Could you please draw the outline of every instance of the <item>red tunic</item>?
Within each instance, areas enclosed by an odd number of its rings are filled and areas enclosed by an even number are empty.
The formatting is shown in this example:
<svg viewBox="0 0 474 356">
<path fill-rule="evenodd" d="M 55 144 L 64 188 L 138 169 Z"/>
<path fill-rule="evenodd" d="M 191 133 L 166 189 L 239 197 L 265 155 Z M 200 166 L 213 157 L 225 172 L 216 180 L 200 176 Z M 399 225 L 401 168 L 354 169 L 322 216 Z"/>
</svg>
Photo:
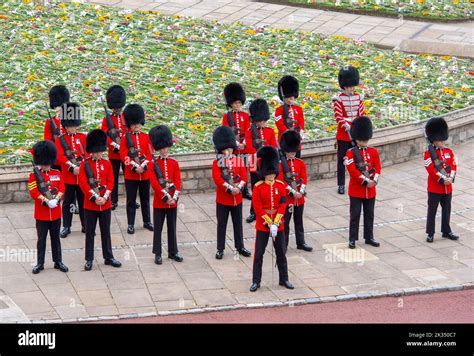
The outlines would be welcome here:
<svg viewBox="0 0 474 356">
<path fill-rule="evenodd" d="M 452 192 L 452 184 L 448 185 L 444 185 L 444 178 L 438 171 L 434 165 L 428 150 L 424 154 L 424 159 L 425 167 L 428 173 L 428 178 L 427 191 L 432 193 L 443 194 L 448 194 Z M 436 149 L 437 156 L 441 161 L 445 161 L 443 165 L 450 177 L 454 179 L 456 174 L 457 168 L 457 164 L 456 159 L 452 150 L 448 148 L 443 148 L 439 149 Z M 448 165 L 451 167 L 447 169 Z"/>
<path fill-rule="evenodd" d="M 111 114 L 111 118 L 114 124 L 115 128 L 119 131 L 118 134 L 121 140 L 125 133 L 128 129 L 126 125 L 125 125 L 123 113 L 119 116 Z M 108 154 L 108 158 L 115 160 L 120 160 L 120 152 L 118 152 L 114 149 L 113 142 L 109 136 L 107 135 Z M 104 117 L 102 121 L 101 129 L 107 134 L 109 129 L 106 117 Z"/>
<path fill-rule="evenodd" d="M 101 206 L 96 204 L 95 201 L 98 196 L 95 195 L 87 181 L 87 176 L 85 170 L 85 163 L 81 164 L 81 167 L 79 177 L 79 184 L 81 189 L 84 194 L 84 209 L 95 211 L 105 211 L 111 208 L 111 201 L 110 196 L 114 186 L 114 179 L 112 166 L 109 160 L 105 159 L 95 160 L 91 157 L 87 159 L 87 160 L 92 170 L 93 174 L 99 185 L 105 187 L 99 192 L 99 196 L 106 198 L 106 203 Z"/>
<path fill-rule="evenodd" d="M 246 143 L 245 153 L 249 155 L 251 162 L 249 162 L 249 170 L 252 172 L 256 172 L 256 155 L 257 150 L 253 146 L 252 131 L 250 127 L 246 132 L 245 138 L 247 145 Z M 278 149 L 278 145 L 275 138 L 275 133 L 273 129 L 268 127 L 263 128 L 257 128 L 258 136 L 265 141 L 262 146 L 271 146 Z"/>
<path fill-rule="evenodd" d="M 249 114 L 245 112 L 236 112 L 232 111 L 232 115 L 234 119 L 234 124 L 236 129 L 237 128 L 241 130 L 239 132 L 243 135 L 237 140 L 242 144 L 246 145 L 245 134 L 246 132 L 250 127 L 251 122 L 250 121 Z M 226 112 L 223 116 L 222 121 L 222 125 L 226 126 L 230 126 L 228 122 L 227 116 Z M 245 153 L 245 149 L 243 150 L 234 150 L 234 154 L 241 154 Z"/>
<path fill-rule="evenodd" d="M 78 185 L 79 183 L 78 176 L 74 175 L 72 163 L 68 160 L 64 153 L 59 137 L 58 137 L 55 144 L 57 149 L 58 155 L 57 161 L 61 166 L 61 171 L 63 175 L 64 181 L 65 184 Z M 81 146 L 85 153 L 86 143 L 86 134 L 82 133 L 78 133 L 74 135 L 66 134 L 63 135 L 71 150 L 76 152 L 75 155 L 75 159 L 82 156 L 81 150 Z M 80 162 L 79 166 L 82 164 Z"/>
<path fill-rule="evenodd" d="M 120 146 L 120 157 L 121 161 L 125 163 L 124 178 L 128 180 L 149 180 L 149 173 L 148 164 L 152 159 L 152 153 L 150 149 L 151 145 L 148 134 L 140 132 L 138 133 L 133 133 L 131 134 L 134 145 L 138 152 L 139 156 L 145 156 L 143 161 L 145 170 L 142 174 L 137 173 L 133 170 L 134 166 L 133 167 L 132 161 L 128 155 L 128 147 L 126 141 L 126 137 L 127 136 L 123 135 Z"/>
<path fill-rule="evenodd" d="M 286 200 L 287 194 L 286 185 L 282 181 L 276 180 L 272 182 L 273 183 L 261 180 L 255 185 L 252 192 L 252 202 L 256 217 L 256 230 L 259 231 L 270 232 L 269 226 L 265 224 L 266 220 L 270 225 L 272 221 L 279 225 L 278 231 L 282 231 L 284 229 L 283 216 L 285 212 L 287 204 Z"/>
<path fill-rule="evenodd" d="M 44 140 L 48 140 L 54 142 L 53 137 L 50 126 L 50 120 L 49 118 L 45 121 L 44 130 L 44 134 L 43 136 Z M 54 120 L 54 121 L 61 134 L 63 134 L 65 133 L 65 129 L 61 126 L 60 119 L 57 117 L 55 116 L 51 118 Z"/>
<path fill-rule="evenodd" d="M 343 125 L 345 122 L 351 126 L 354 119 L 360 116 L 365 116 L 365 111 L 364 104 L 362 95 L 355 93 L 351 95 L 341 92 L 333 99 L 334 109 L 334 115 L 338 124 L 336 138 L 338 140 L 346 141 L 350 141 L 349 135 Z"/>
<path fill-rule="evenodd" d="M 45 221 L 53 221 L 61 218 L 62 212 L 61 204 L 54 208 L 49 208 L 46 203 L 43 202 L 45 198 L 39 191 L 34 173 L 31 173 L 28 182 L 28 188 L 30 196 L 34 199 L 35 208 L 34 213 L 34 219 Z M 60 170 L 50 169 L 49 172 L 40 171 L 46 183 L 51 183 L 49 189 L 50 191 L 55 188 L 57 189 L 56 195 L 59 201 L 65 190 L 64 182 L 62 178 Z"/>
<path fill-rule="evenodd" d="M 353 149 L 359 149 L 362 160 L 368 164 L 367 170 L 375 169 L 375 172 L 371 176 L 371 180 L 374 180 L 377 184 L 381 170 L 381 164 L 378 152 L 375 148 L 368 147 L 366 148 L 352 148 L 348 150 L 344 158 L 344 162 L 350 175 L 348 193 L 350 197 L 353 197 L 370 199 L 376 197 L 376 187 L 367 188 L 367 178 L 363 176 L 361 172 L 357 169 Z"/>
<path fill-rule="evenodd" d="M 289 167 L 292 173 L 296 173 L 295 180 L 297 181 L 301 179 L 301 183 L 297 185 L 298 192 L 301 192 L 301 188 L 304 191 L 307 184 L 307 173 L 306 166 L 303 160 L 298 158 L 292 159 L 287 159 Z M 305 199 L 304 195 L 300 198 L 296 200 L 293 195 L 289 190 L 290 186 L 285 182 L 284 177 L 284 173 L 282 164 L 280 162 L 280 171 L 279 175 L 277 179 L 285 183 L 287 190 L 288 195 L 287 198 L 287 204 L 292 205 L 299 206 L 305 204 Z"/>
<path fill-rule="evenodd" d="M 227 182 L 222 177 L 222 175 L 217 158 L 213 163 L 212 170 L 212 176 L 216 186 L 216 203 L 229 206 L 236 206 L 242 203 L 242 194 L 233 195 L 231 192 L 227 192 L 228 186 Z M 234 182 L 239 188 L 244 187 L 247 182 L 247 172 L 244 161 L 240 157 L 232 156 L 232 158 L 226 158 L 224 161 L 228 169 L 235 171 L 230 173 L 232 177 L 239 176 Z"/>
<path fill-rule="evenodd" d="M 288 130 L 287 126 L 285 125 L 284 114 L 284 106 L 282 105 L 276 109 L 274 116 L 275 116 L 275 121 L 278 131 L 278 142 L 280 142 L 281 136 L 284 132 Z M 305 120 L 303 111 L 301 107 L 296 105 L 289 105 L 289 116 L 293 115 L 293 119 L 297 121 L 297 125 L 300 129 L 304 131 L 305 127 Z M 301 144 L 300 147 L 301 150 Z"/>
<path fill-rule="evenodd" d="M 157 176 L 155 173 L 155 164 L 158 164 L 161 169 L 164 178 L 170 180 L 174 184 L 174 188 L 170 189 L 169 196 L 177 198 L 173 200 L 178 200 L 181 189 L 181 175 L 178 161 L 171 158 L 158 158 L 149 165 L 150 174 L 149 172 L 150 182 L 152 187 L 154 191 L 153 208 L 177 208 L 177 203 L 171 205 L 166 203 L 163 199 L 166 193 L 162 191 L 163 189 L 159 183 Z"/>
</svg>

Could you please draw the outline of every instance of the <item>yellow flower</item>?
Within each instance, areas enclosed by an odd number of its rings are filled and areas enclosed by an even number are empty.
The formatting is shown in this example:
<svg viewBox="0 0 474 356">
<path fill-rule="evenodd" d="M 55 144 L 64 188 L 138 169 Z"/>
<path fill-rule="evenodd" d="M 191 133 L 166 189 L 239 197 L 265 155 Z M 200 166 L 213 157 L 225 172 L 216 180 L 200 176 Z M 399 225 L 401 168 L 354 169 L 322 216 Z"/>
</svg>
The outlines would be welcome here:
<svg viewBox="0 0 474 356">
<path fill-rule="evenodd" d="M 130 21 L 133 17 L 133 15 L 131 14 L 126 14 L 124 17 L 124 18 L 126 21 Z"/>
<path fill-rule="evenodd" d="M 83 32 L 87 35 L 89 35 L 93 33 L 94 32 L 90 29 L 87 29 Z"/>
<path fill-rule="evenodd" d="M 469 91 L 469 87 L 467 86 L 462 86 L 461 89 L 463 92 L 468 92 Z"/>
<path fill-rule="evenodd" d="M 100 22 L 104 22 L 106 19 L 106 17 L 102 15 L 100 15 L 98 19 Z"/>
<path fill-rule="evenodd" d="M 89 87 L 93 82 L 92 80 L 88 79 L 83 81 L 83 85 L 86 87 Z"/>
<path fill-rule="evenodd" d="M 0 19 L 4 19 L 5 20 L 9 19 L 9 16 L 1 14 L 0 15 Z"/>
<path fill-rule="evenodd" d="M 350 39 L 347 37 L 339 35 L 336 35 L 332 37 L 335 37 L 333 38 L 339 39 L 344 41 L 348 41 Z"/>
<path fill-rule="evenodd" d="M 107 52 L 112 55 L 114 54 L 117 54 L 117 51 L 115 49 L 111 49 Z"/>
<path fill-rule="evenodd" d="M 178 38 L 176 42 L 180 44 L 185 44 L 188 42 L 183 38 Z"/>
<path fill-rule="evenodd" d="M 447 87 L 444 87 L 443 90 L 445 94 L 451 95 L 455 95 L 456 93 L 455 89 Z"/>
<path fill-rule="evenodd" d="M 338 125 L 331 125 L 327 127 L 326 127 L 325 131 L 328 132 L 332 132 L 336 130 L 334 129 L 336 129 Z"/>
<path fill-rule="evenodd" d="M 38 77 L 37 76 L 33 74 L 29 74 L 27 77 L 27 81 L 34 81 L 38 79 Z"/>
<path fill-rule="evenodd" d="M 13 108 L 14 107 L 14 103 L 10 102 L 9 102 L 5 104 L 5 107 L 8 108 Z"/>
<path fill-rule="evenodd" d="M 59 3 L 58 6 L 62 8 L 65 8 L 66 6 L 66 4 L 64 3 Z"/>
<path fill-rule="evenodd" d="M 13 92 L 11 91 L 7 91 L 4 96 L 5 98 L 9 98 L 9 97 L 13 96 Z"/>
<path fill-rule="evenodd" d="M 430 110 L 430 107 L 426 105 L 423 105 L 421 108 L 421 110 L 426 111 Z"/>
<path fill-rule="evenodd" d="M 445 56 L 443 56 L 439 57 L 443 60 L 447 60 L 445 61 L 451 60 L 451 56 L 447 55 Z"/>
<path fill-rule="evenodd" d="M 170 94 L 168 90 L 164 89 L 163 88 L 162 93 L 166 96 L 168 96 Z"/>
<path fill-rule="evenodd" d="M 153 34 L 155 34 L 155 36 L 161 36 L 161 32 L 159 31 L 157 31 Z"/>
<path fill-rule="evenodd" d="M 159 100 L 159 97 L 155 95 L 154 94 L 151 98 L 152 100 L 157 101 Z"/>
<path fill-rule="evenodd" d="M 256 35 L 257 33 L 257 31 L 253 29 L 249 29 L 245 31 L 246 34 L 251 35 Z"/>
<path fill-rule="evenodd" d="M 260 54 L 262 56 L 266 56 L 264 57 L 269 56 L 269 52 L 265 51 L 261 51 Z"/>
<path fill-rule="evenodd" d="M 201 112 L 197 111 L 196 111 L 192 113 L 191 116 L 193 118 L 201 118 L 202 116 Z"/>
<path fill-rule="evenodd" d="M 371 107 L 372 105 L 372 101 L 370 100 L 365 100 L 364 102 L 364 106 L 367 108 Z"/>
<path fill-rule="evenodd" d="M 210 68 L 206 68 L 205 71 L 206 74 L 210 74 L 214 71 Z"/>
</svg>

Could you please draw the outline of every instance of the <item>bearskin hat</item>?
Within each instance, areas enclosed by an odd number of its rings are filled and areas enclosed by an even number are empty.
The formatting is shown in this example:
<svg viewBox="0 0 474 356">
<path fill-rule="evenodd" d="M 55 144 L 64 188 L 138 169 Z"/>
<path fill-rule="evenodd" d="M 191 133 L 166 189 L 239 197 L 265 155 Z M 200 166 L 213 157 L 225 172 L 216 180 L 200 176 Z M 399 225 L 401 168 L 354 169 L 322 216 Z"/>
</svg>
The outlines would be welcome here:
<svg viewBox="0 0 474 356">
<path fill-rule="evenodd" d="M 235 83 L 230 83 L 225 86 L 224 91 L 224 95 L 226 102 L 227 105 L 230 106 L 236 101 L 239 100 L 243 104 L 245 103 L 246 99 L 245 91 L 244 90 L 242 86 L 238 83 L 233 82 Z"/>
<path fill-rule="evenodd" d="M 126 95 L 125 91 L 123 87 L 119 85 L 113 85 L 107 90 L 106 95 L 106 101 L 109 109 L 120 109 L 124 107 L 126 102 Z"/>
<path fill-rule="evenodd" d="M 346 66 L 341 68 L 338 75 L 338 81 L 341 88 L 342 90 L 346 87 L 358 86 L 359 84 L 359 73 L 357 68 L 349 65 Z"/>
<path fill-rule="evenodd" d="M 68 103 L 64 103 L 61 107 L 61 124 L 63 127 L 80 126 L 82 121 L 81 120 L 81 115 L 80 108 L 79 104 L 72 102 L 66 102 Z"/>
<path fill-rule="evenodd" d="M 56 85 L 51 88 L 49 92 L 49 100 L 50 108 L 53 109 L 62 105 L 70 101 L 70 94 L 67 88 L 63 85 Z"/>
<path fill-rule="evenodd" d="M 301 143 L 301 137 L 299 133 L 294 130 L 286 130 L 282 135 L 280 139 L 280 148 L 283 153 L 292 152 L 297 152 Z"/>
<path fill-rule="evenodd" d="M 145 113 L 142 107 L 138 104 L 130 104 L 125 107 L 125 108 L 123 112 L 125 120 L 127 127 L 130 127 L 135 124 L 139 124 L 144 125 L 145 123 Z"/>
<path fill-rule="evenodd" d="M 236 137 L 234 131 L 230 127 L 226 126 L 220 126 L 215 129 L 213 136 L 213 143 L 218 153 L 220 153 L 227 148 L 231 148 L 235 149 L 237 148 Z"/>
<path fill-rule="evenodd" d="M 278 177 L 279 171 L 280 159 L 279 154 L 277 150 L 271 146 L 262 146 L 257 152 L 257 157 L 258 167 L 257 172 L 259 179 L 263 179 L 267 175 L 274 174 Z"/>
<path fill-rule="evenodd" d="M 373 132 L 373 128 L 372 123 L 370 118 L 366 116 L 358 117 L 352 121 L 352 125 L 350 131 L 351 136 L 353 140 L 357 140 L 366 141 L 372 138 Z"/>
<path fill-rule="evenodd" d="M 107 150 L 107 136 L 105 132 L 103 130 L 99 129 L 94 129 L 87 134 L 86 141 L 86 151 L 89 153 L 103 152 Z"/>
<path fill-rule="evenodd" d="M 435 117 L 428 120 L 425 126 L 425 132 L 427 137 L 430 142 L 437 141 L 444 141 L 448 139 L 449 133 L 448 126 L 444 118 L 439 117 Z"/>
<path fill-rule="evenodd" d="M 53 165 L 56 161 L 57 157 L 57 150 L 55 145 L 52 141 L 46 140 L 37 142 L 32 148 L 33 160 L 35 165 L 44 165 L 49 166 Z"/>
<path fill-rule="evenodd" d="M 269 120 L 270 116 L 269 106 L 268 106 L 267 102 L 263 99 L 257 99 L 253 101 L 252 101 L 249 107 L 249 111 L 251 120 L 252 122 L 265 121 Z"/>
<path fill-rule="evenodd" d="M 296 99 L 299 95 L 299 84 L 298 80 L 294 77 L 290 75 L 288 75 L 281 78 L 278 83 L 278 95 L 283 102 L 284 98 L 294 96 Z"/>
<path fill-rule="evenodd" d="M 149 130 L 149 134 L 150 140 L 155 150 L 159 150 L 163 148 L 173 146 L 173 138 L 171 130 L 167 126 L 163 125 L 158 125 Z"/>
</svg>

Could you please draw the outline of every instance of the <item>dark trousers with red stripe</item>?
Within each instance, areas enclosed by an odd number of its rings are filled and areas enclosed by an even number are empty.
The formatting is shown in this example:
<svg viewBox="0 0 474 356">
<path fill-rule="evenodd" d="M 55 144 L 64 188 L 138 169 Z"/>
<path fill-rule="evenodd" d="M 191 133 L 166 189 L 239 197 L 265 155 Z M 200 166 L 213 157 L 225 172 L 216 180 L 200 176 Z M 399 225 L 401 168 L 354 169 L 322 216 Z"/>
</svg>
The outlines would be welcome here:
<svg viewBox="0 0 474 356">
<path fill-rule="evenodd" d="M 72 223 L 72 219 L 75 208 L 75 201 L 77 198 L 77 202 L 79 209 L 79 213 L 81 224 L 84 227 L 84 208 L 83 210 L 84 195 L 82 191 L 78 185 L 70 184 L 65 184 L 65 191 L 63 203 L 62 207 L 63 223 L 63 227 L 71 227 Z"/>
<path fill-rule="evenodd" d="M 150 180 L 125 180 L 126 195 L 127 199 L 127 204 L 126 208 L 128 225 L 135 225 L 136 207 L 136 202 L 137 192 L 139 193 L 143 223 L 147 223 L 151 222 L 150 211 Z"/>
<path fill-rule="evenodd" d="M 124 166 L 122 162 L 120 160 L 110 159 L 110 164 L 111 162 L 113 172 L 114 180 L 115 184 L 111 195 L 112 203 L 114 204 L 118 203 L 118 185 L 120 169 L 122 166 L 122 172 Z"/>
<path fill-rule="evenodd" d="M 226 233 L 228 220 L 230 214 L 232 219 L 234 236 L 234 245 L 237 250 L 244 248 L 243 235 L 242 208 L 242 204 L 235 206 L 230 206 L 217 203 L 216 206 L 217 228 L 217 250 L 222 252 L 225 248 Z"/>
<path fill-rule="evenodd" d="M 153 247 L 152 252 L 156 255 L 161 256 L 162 252 L 162 232 L 164 224 L 165 218 L 167 223 L 168 251 L 168 255 L 175 255 L 178 253 L 177 238 L 176 230 L 177 218 L 177 208 L 154 208 L 153 211 L 154 228 L 153 239 Z"/>
<path fill-rule="evenodd" d="M 258 176 L 256 172 L 250 172 L 250 178 L 252 190 L 256 183 L 259 181 Z M 253 205 L 252 203 L 250 209 L 250 214 L 254 214 L 254 210 Z"/>
<path fill-rule="evenodd" d="M 367 240 L 373 239 L 374 212 L 375 202 L 375 197 L 370 199 L 360 198 L 354 197 L 350 197 L 350 223 L 349 240 L 354 241 L 358 240 L 359 226 L 361 212 L 363 207 L 364 221 L 364 239 Z"/>
<path fill-rule="evenodd" d="M 46 243 L 48 231 L 51 239 L 51 246 L 52 256 L 53 262 L 62 262 L 62 255 L 60 239 L 60 233 L 61 219 L 51 221 L 36 220 L 37 239 L 37 264 L 44 264 L 45 262 Z"/>
<path fill-rule="evenodd" d="M 257 230 L 255 244 L 255 248 L 253 266 L 253 283 L 260 284 L 262 275 L 263 258 L 269 239 L 271 239 L 268 232 Z M 288 280 L 288 269 L 286 255 L 285 256 L 286 249 L 285 234 L 283 230 L 279 231 L 273 242 L 279 274 L 279 281 L 284 282 Z M 273 264 L 271 267 L 274 268 Z"/>
<path fill-rule="evenodd" d="M 290 222 L 293 215 L 296 242 L 297 246 L 301 246 L 305 244 L 304 233 L 303 219 L 304 203 L 303 205 L 295 206 L 296 205 L 287 206 L 284 217 L 284 226 L 286 241 L 286 246 L 288 246 L 289 240 L 290 226 Z"/>
<path fill-rule="evenodd" d="M 448 234 L 452 232 L 450 226 L 451 203 L 452 197 L 452 193 L 446 194 L 440 194 L 428 192 L 428 209 L 427 214 L 426 233 L 429 235 L 434 235 L 435 231 L 435 224 L 437 209 L 440 204 L 442 209 L 441 214 L 441 233 Z"/>
<path fill-rule="evenodd" d="M 101 237 L 102 250 L 102 254 L 104 259 L 112 259 L 113 257 L 111 238 L 110 228 L 111 222 L 111 208 L 103 211 L 86 210 L 84 211 L 85 217 L 86 240 L 85 245 L 85 261 L 93 261 L 94 257 L 94 244 L 96 225 L 99 220 L 99 225 Z"/>
<path fill-rule="evenodd" d="M 350 149 L 352 146 L 351 142 L 347 141 L 337 140 L 337 182 L 338 186 L 345 185 L 345 171 L 344 158 L 348 149 Z"/>
</svg>

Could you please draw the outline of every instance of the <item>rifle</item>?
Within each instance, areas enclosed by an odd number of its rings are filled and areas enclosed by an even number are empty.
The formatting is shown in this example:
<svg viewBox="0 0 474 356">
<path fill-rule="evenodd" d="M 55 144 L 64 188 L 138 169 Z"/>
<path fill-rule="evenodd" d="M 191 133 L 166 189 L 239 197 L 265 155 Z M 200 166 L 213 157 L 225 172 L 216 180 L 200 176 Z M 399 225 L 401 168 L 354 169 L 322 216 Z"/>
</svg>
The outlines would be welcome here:
<svg viewBox="0 0 474 356">
<path fill-rule="evenodd" d="M 126 132 L 126 141 L 128 149 L 128 155 L 136 165 L 141 165 L 142 161 L 145 159 L 145 155 L 140 156 L 138 150 L 136 149 L 130 132 Z M 136 166 L 131 169 L 136 170 Z"/>
<path fill-rule="evenodd" d="M 117 145 L 120 146 L 120 142 L 121 142 L 120 136 L 121 130 L 117 130 L 114 124 L 110 114 L 106 107 L 105 102 L 104 104 L 103 98 L 101 98 L 101 102 L 103 106 L 104 109 L 107 122 L 108 129 L 107 134 L 112 141 Z M 117 153 L 120 150 L 115 146 L 114 145 L 114 149 Z"/>
<path fill-rule="evenodd" d="M 55 123 L 53 118 L 52 118 L 48 107 L 46 106 L 47 111 L 50 122 L 50 128 L 52 136 L 54 141 L 56 141 L 56 138 L 60 136 L 60 132 Z"/>
<path fill-rule="evenodd" d="M 84 157 L 86 156 L 83 148 L 82 145 L 80 145 L 82 156 L 84 160 L 84 165 L 87 182 L 94 194 L 100 196 L 100 192 L 104 190 L 106 186 L 100 185 L 100 181 L 95 178 L 91 167 L 90 162 Z"/>
<path fill-rule="evenodd" d="M 217 158 L 218 164 L 221 172 L 221 176 L 227 184 L 233 188 L 237 188 L 240 189 L 235 182 L 236 180 L 240 179 L 240 175 L 236 175 L 232 177 L 232 173 L 235 171 L 230 169 L 226 166 L 225 162 L 225 158 L 222 156 L 220 159 L 218 154 Z M 228 188 L 229 191 L 232 188 Z"/>
<path fill-rule="evenodd" d="M 446 162 L 445 160 L 440 160 L 437 155 L 435 147 L 432 143 L 428 141 L 428 150 L 432 161 L 437 171 L 444 176 L 448 176 L 449 178 L 449 174 L 450 173 L 446 172 L 451 170 L 451 166 L 447 166 L 445 169 L 443 166 Z"/>
<path fill-rule="evenodd" d="M 157 163 L 155 159 L 154 164 L 154 172 L 157 178 L 158 182 L 162 189 L 161 192 L 165 193 L 162 199 L 162 200 L 167 201 L 171 198 L 171 190 L 176 189 L 175 185 L 174 184 L 171 180 L 165 178 L 161 169 L 158 162 Z M 150 152 L 153 152 L 151 145 L 148 147 L 150 148 Z"/>
<path fill-rule="evenodd" d="M 354 140 L 353 140 L 349 130 L 346 131 L 351 141 L 351 143 L 354 149 L 353 150 L 356 167 L 366 178 L 371 179 L 371 175 L 375 172 L 375 168 L 370 169 L 372 170 L 367 170 L 369 164 L 363 161 L 358 147 Z"/>
<path fill-rule="evenodd" d="M 60 143 L 63 149 L 64 153 L 66 157 L 72 164 L 77 166 L 79 165 L 81 160 L 82 160 L 82 157 L 78 157 L 76 158 L 77 151 L 72 151 L 69 145 L 65 139 L 63 134 L 62 133 L 59 137 Z"/>
<path fill-rule="evenodd" d="M 244 135 L 245 134 L 241 133 L 241 128 L 239 127 L 235 127 L 235 124 L 234 119 L 232 113 L 232 111 L 228 111 L 226 115 L 227 116 L 227 120 L 229 124 L 229 128 L 230 126 L 234 131 L 235 135 L 239 141 L 239 142 L 243 139 Z"/>
<path fill-rule="evenodd" d="M 257 127 L 255 122 L 253 122 L 251 126 L 252 137 L 252 141 L 253 147 L 257 150 L 262 147 L 265 142 L 265 140 L 259 137 Z"/>
<path fill-rule="evenodd" d="M 52 185 L 51 184 L 50 182 L 45 182 L 44 178 L 41 174 L 40 170 L 35 165 L 33 161 L 32 162 L 33 166 L 33 170 L 35 177 L 37 185 L 38 190 L 46 199 L 50 200 L 54 199 L 57 192 L 57 188 L 53 187 L 50 191 L 49 187 Z"/>
<path fill-rule="evenodd" d="M 282 166 L 284 173 L 284 179 L 285 181 L 292 190 L 298 192 L 298 185 L 302 184 L 303 180 L 301 178 L 297 180 L 294 178 L 298 175 L 296 173 L 292 173 L 285 155 L 282 151 L 279 151 L 280 155 L 280 159 L 282 164 Z M 304 192 L 303 195 L 306 195 L 306 192 Z M 290 192 L 291 195 L 294 192 Z"/>
<path fill-rule="evenodd" d="M 298 123 L 294 118 L 290 117 L 289 112 L 289 105 L 286 103 L 284 103 L 283 106 L 283 115 L 285 126 L 289 129 L 294 129 L 295 131 L 300 132 L 301 128 Z"/>
</svg>

